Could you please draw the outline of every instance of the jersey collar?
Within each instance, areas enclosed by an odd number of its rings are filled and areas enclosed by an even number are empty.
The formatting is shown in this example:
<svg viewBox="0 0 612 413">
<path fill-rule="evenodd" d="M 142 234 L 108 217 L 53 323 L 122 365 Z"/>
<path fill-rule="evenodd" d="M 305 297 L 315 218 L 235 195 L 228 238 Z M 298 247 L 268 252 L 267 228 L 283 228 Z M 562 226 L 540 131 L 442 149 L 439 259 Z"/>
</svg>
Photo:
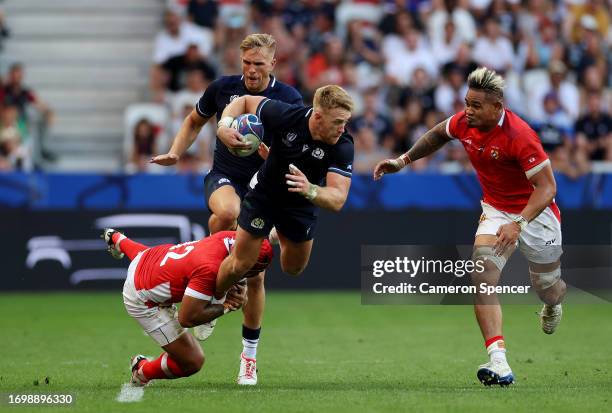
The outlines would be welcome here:
<svg viewBox="0 0 612 413">
<path fill-rule="evenodd" d="M 270 80 L 267 87 L 263 91 L 259 92 L 258 91 L 258 95 L 263 95 L 270 89 L 274 88 L 276 84 L 276 79 L 274 75 L 270 74 Z M 244 75 L 241 75 L 240 79 L 242 83 L 243 87 L 246 92 L 250 93 L 244 84 Z"/>
<path fill-rule="evenodd" d="M 502 114 L 498 122 L 498 126 L 501 127 L 502 127 L 505 117 L 505 109 L 503 109 L 502 112 Z"/>
</svg>

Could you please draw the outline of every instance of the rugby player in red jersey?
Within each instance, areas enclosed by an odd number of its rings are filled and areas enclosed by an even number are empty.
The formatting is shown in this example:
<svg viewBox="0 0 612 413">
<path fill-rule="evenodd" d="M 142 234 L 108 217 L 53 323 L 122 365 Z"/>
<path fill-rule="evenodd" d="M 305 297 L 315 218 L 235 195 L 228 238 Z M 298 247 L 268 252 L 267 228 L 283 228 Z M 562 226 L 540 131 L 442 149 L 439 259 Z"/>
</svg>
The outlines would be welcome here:
<svg viewBox="0 0 612 413">
<path fill-rule="evenodd" d="M 482 214 L 475 238 L 473 259 L 485 261 L 485 272 L 472 275 L 473 282 L 478 284 L 485 282 L 491 286 L 497 285 L 502 269 L 517 245 L 528 261 L 531 281 L 544 305 L 540 313 L 540 324 L 545 333 L 552 334 L 560 322 L 562 313 L 561 303 L 565 295 L 566 285 L 560 277 L 561 236 L 560 213 L 554 201 L 556 184 L 550 162 L 535 132 L 518 116 L 503 106 L 503 78 L 494 71 L 479 67 L 468 76 L 468 91 L 465 98 L 465 110 L 440 123 L 420 137 L 410 150 L 397 158 L 381 161 L 374 169 L 374 180 L 380 179 L 384 174 L 396 173 L 409 163 L 431 154 L 453 139 L 458 139 L 463 145 L 476 172 L 483 191 Z M 482 384 L 510 385 L 515 379 L 506 359 L 506 351 L 502 330 L 502 312 L 496 295 L 491 296 L 478 292 L 475 297 L 475 314 L 482 333 L 490 360 L 479 367 L 477 375 Z"/>
<path fill-rule="evenodd" d="M 132 384 L 144 387 L 151 379 L 170 379 L 189 376 L 199 371 L 204 363 L 204 354 L 196 339 L 184 329 L 207 323 L 231 311 L 239 309 L 245 302 L 246 286 L 235 284 L 229 291 L 226 297 L 215 298 L 216 279 L 221 262 L 230 254 L 235 240 L 235 231 L 222 231 L 200 240 L 174 245 L 169 244 L 151 247 L 136 242 L 117 231 L 109 228 L 104 230 L 103 237 L 112 256 L 119 259 L 126 255 L 131 260 L 123 290 L 124 305 L 129 315 L 137 321 L 148 335 L 160 345 L 164 351 L 156 360 L 150 360 L 140 354 L 131 359 Z M 274 253 L 267 239 L 262 244 L 256 264 L 246 273 L 245 277 L 255 276 L 268 267 Z M 177 318 L 175 303 L 181 303 Z"/>
</svg>

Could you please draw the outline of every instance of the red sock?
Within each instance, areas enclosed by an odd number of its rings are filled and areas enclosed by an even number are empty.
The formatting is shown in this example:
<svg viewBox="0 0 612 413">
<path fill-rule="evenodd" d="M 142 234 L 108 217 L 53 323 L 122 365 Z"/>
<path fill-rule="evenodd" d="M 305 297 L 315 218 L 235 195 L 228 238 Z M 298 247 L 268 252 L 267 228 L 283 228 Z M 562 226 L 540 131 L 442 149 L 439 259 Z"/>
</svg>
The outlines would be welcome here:
<svg viewBox="0 0 612 413">
<path fill-rule="evenodd" d="M 495 336 L 485 340 L 485 346 L 487 349 L 494 343 L 498 341 L 502 341 L 501 346 L 503 347 L 504 336 Z"/>
<path fill-rule="evenodd" d="M 140 369 L 141 371 L 147 379 L 170 379 L 182 377 L 186 376 L 181 370 L 177 363 L 169 357 L 167 353 L 163 352 L 158 359 L 151 361 L 146 361 L 141 364 Z"/>
<path fill-rule="evenodd" d="M 127 255 L 130 260 L 132 260 L 141 252 L 147 249 L 148 247 L 142 244 L 136 242 L 126 237 L 119 239 L 123 235 L 117 232 L 112 235 L 112 240 L 121 251 Z"/>
</svg>

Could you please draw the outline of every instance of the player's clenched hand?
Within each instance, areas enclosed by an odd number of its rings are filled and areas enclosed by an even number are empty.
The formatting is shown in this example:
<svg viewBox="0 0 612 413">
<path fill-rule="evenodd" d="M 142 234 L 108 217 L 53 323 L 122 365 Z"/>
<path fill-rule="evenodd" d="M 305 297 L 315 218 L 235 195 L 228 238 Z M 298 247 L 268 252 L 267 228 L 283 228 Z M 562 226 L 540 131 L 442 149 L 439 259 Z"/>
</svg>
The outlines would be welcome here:
<svg viewBox="0 0 612 413">
<path fill-rule="evenodd" d="M 229 148 L 240 149 L 249 149 L 252 145 L 249 143 L 244 141 L 244 137 L 236 130 L 233 128 L 222 126 L 217 131 L 217 135 L 223 144 Z"/>
<path fill-rule="evenodd" d="M 309 197 L 312 191 L 314 186 L 308 180 L 304 173 L 299 170 L 295 165 L 291 164 L 289 166 L 289 173 L 285 175 L 287 185 L 289 186 L 288 191 L 298 193 L 303 196 L 310 199 Z"/>
<path fill-rule="evenodd" d="M 265 143 L 261 142 L 258 148 L 258 153 L 261 158 L 265 160 L 268 158 L 269 153 L 270 149 L 269 148 Z"/>
<path fill-rule="evenodd" d="M 149 162 L 152 163 L 158 164 L 164 166 L 169 166 L 173 165 L 177 163 L 179 159 L 179 156 L 175 154 L 169 153 L 165 154 L 159 155 L 152 157 Z"/>
<path fill-rule="evenodd" d="M 515 245 L 518 239 L 520 232 L 520 227 L 516 222 L 513 222 L 500 226 L 496 234 L 497 236 L 496 242 L 494 246 L 495 251 L 499 256 L 505 253 L 508 247 Z"/>
<path fill-rule="evenodd" d="M 236 284 L 231 287 L 226 296 L 226 299 L 224 303 L 225 308 L 231 311 L 235 311 L 241 308 L 246 302 L 246 293 L 247 289 L 246 284 Z"/>
<path fill-rule="evenodd" d="M 388 174 L 397 172 L 402 169 L 405 164 L 403 161 L 398 158 L 396 159 L 386 159 L 378 163 L 375 167 L 373 173 L 373 179 L 376 180 L 380 179 L 384 174 Z"/>
</svg>

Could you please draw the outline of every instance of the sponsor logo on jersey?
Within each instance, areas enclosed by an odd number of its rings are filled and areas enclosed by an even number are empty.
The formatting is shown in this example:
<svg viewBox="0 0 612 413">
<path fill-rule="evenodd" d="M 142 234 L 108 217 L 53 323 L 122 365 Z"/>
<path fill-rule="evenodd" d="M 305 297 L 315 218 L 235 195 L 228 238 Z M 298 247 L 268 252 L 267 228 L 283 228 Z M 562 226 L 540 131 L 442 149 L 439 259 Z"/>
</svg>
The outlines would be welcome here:
<svg viewBox="0 0 612 413">
<path fill-rule="evenodd" d="M 230 103 L 237 98 L 241 96 L 237 95 L 232 95 L 230 98 Z"/>
<path fill-rule="evenodd" d="M 491 158 L 496 159 L 500 158 L 499 157 L 499 151 L 496 149 L 491 149 L 490 156 L 491 154 Z"/>
<path fill-rule="evenodd" d="M 530 157 L 528 161 L 531 163 L 535 162 L 536 158 L 534 157 Z"/>
<path fill-rule="evenodd" d="M 265 223 L 263 219 L 259 218 L 256 218 L 251 221 L 251 226 L 254 228 L 259 229 L 263 229 Z"/>
<path fill-rule="evenodd" d="M 306 144 L 304 144 L 302 150 L 302 152 L 306 152 L 309 148 L 310 147 Z"/>
<path fill-rule="evenodd" d="M 479 219 L 479 223 L 480 223 L 484 222 L 487 218 L 485 213 L 481 214 L 481 215 Z"/>
<path fill-rule="evenodd" d="M 320 148 L 316 148 L 312 151 L 311 155 L 317 159 L 321 159 L 323 158 L 325 154 L 324 151 Z"/>
<path fill-rule="evenodd" d="M 218 184 L 228 183 L 232 183 L 231 182 L 228 178 L 223 177 L 225 178 L 222 178 L 218 180 Z"/>
<path fill-rule="evenodd" d="M 347 170 L 351 171 L 352 169 L 352 164 L 350 164 L 347 166 Z"/>
</svg>

